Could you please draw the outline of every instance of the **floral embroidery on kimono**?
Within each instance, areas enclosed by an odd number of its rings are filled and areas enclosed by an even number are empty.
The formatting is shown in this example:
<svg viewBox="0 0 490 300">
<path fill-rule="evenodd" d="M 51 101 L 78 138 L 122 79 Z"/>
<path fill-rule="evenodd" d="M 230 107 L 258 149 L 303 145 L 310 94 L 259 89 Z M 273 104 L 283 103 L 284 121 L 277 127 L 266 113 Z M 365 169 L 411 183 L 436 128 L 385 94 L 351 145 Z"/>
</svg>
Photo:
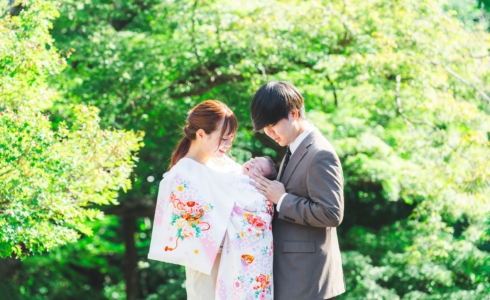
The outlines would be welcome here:
<svg viewBox="0 0 490 300">
<path fill-rule="evenodd" d="M 204 236 L 203 232 L 208 230 L 212 227 L 209 222 L 209 214 L 214 208 L 212 205 L 200 199 L 200 194 L 187 191 L 193 191 L 189 183 L 177 176 L 174 180 L 174 187 L 170 193 L 169 200 L 173 209 L 170 224 L 177 227 L 177 233 L 175 237 L 175 246 L 173 247 L 166 246 L 164 251 L 174 251 L 178 246 L 178 242 L 187 239 L 199 238 Z"/>
<path fill-rule="evenodd" d="M 216 299 L 224 300 L 225 299 L 247 300 L 256 299 L 273 299 L 273 276 L 272 272 L 273 254 L 272 231 L 271 223 L 273 216 L 273 206 L 272 202 L 261 197 L 256 203 L 240 203 L 246 207 L 240 207 L 238 202 L 233 209 L 231 216 L 231 226 L 228 227 L 221 259 L 217 282 Z M 256 192 L 253 187 L 249 188 L 250 185 L 239 185 L 231 185 L 235 187 L 241 186 L 245 189 Z"/>
<path fill-rule="evenodd" d="M 166 174 L 160 185 L 150 250 L 148 258 L 182 265 L 210 275 L 211 270 L 221 242 L 224 239 L 216 286 L 216 299 L 222 300 L 273 299 L 273 279 L 272 268 L 273 258 L 272 231 L 273 203 L 262 196 L 249 182 L 249 177 L 234 172 L 220 173 L 189 159 L 182 159 Z"/>
<path fill-rule="evenodd" d="M 208 173 L 213 171 L 206 167 L 189 159 L 181 159 L 164 177 L 160 185 L 155 214 L 154 224 L 150 246 L 149 259 L 178 264 L 201 272 L 206 274 L 210 274 L 221 243 L 224 237 L 234 203 L 225 194 L 217 193 L 218 189 L 210 189 L 208 184 L 212 184 L 209 177 L 207 181 L 202 179 L 208 177 Z"/>
</svg>

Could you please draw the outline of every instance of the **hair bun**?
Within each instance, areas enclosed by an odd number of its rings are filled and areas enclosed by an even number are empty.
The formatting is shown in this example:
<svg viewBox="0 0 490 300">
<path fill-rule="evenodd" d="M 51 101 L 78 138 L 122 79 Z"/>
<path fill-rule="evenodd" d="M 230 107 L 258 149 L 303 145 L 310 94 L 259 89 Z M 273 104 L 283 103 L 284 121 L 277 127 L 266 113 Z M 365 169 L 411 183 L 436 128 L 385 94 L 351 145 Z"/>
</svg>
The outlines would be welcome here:
<svg viewBox="0 0 490 300">
<path fill-rule="evenodd" d="M 184 131 L 186 139 L 187 138 L 192 139 L 192 136 L 191 131 L 188 125 L 184 127 Z"/>
</svg>

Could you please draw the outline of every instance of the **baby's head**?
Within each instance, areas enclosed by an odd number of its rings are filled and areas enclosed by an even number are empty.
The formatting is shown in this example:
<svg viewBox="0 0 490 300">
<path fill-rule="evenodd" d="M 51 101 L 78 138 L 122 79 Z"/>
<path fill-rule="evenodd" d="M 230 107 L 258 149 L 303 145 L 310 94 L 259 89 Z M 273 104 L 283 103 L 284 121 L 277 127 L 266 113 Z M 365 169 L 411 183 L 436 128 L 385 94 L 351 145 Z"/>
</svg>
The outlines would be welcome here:
<svg viewBox="0 0 490 300">
<path fill-rule="evenodd" d="M 275 180 L 277 175 L 277 170 L 276 172 L 275 166 L 271 158 L 267 156 L 259 157 L 252 158 L 248 161 L 242 165 L 242 173 L 245 175 L 250 175 L 253 171 L 258 174 L 261 175 L 270 180 Z"/>
</svg>

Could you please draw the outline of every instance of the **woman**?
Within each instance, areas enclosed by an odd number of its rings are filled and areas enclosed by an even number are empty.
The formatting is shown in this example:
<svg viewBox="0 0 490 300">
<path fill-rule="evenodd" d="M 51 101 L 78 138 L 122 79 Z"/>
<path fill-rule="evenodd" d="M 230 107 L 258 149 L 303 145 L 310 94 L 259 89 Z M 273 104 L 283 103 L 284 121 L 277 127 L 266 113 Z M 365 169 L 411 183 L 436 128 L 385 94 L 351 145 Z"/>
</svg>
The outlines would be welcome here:
<svg viewBox="0 0 490 300">
<path fill-rule="evenodd" d="M 199 104 L 188 113 L 187 123 L 184 129 L 185 136 L 180 142 L 173 153 L 169 170 L 160 184 L 149 258 L 184 265 L 186 269 L 186 288 L 189 299 L 272 299 L 272 234 L 270 225 L 272 220 L 271 204 L 248 183 L 248 177 L 237 173 L 241 167 L 225 156 L 232 144 L 237 128 L 237 121 L 231 110 L 220 101 L 210 100 Z M 223 254 L 218 253 L 222 244 Z"/>
</svg>

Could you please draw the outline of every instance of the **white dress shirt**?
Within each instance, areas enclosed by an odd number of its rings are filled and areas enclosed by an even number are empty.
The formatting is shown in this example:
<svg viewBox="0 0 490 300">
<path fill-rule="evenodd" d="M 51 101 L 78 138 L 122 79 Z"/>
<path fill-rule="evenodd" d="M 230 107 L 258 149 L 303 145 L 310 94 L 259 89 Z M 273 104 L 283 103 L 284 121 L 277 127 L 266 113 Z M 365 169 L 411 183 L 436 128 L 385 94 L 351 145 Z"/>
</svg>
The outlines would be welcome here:
<svg viewBox="0 0 490 300">
<path fill-rule="evenodd" d="M 289 145 L 289 148 L 291 152 L 291 157 L 297 149 L 301 143 L 315 128 L 314 124 L 309 123 L 308 127 Z M 276 209 L 279 213 L 281 204 L 284 198 L 288 193 L 284 193 L 280 198 L 276 206 Z M 286 170 L 281 170 L 279 171 L 283 172 Z"/>
</svg>

